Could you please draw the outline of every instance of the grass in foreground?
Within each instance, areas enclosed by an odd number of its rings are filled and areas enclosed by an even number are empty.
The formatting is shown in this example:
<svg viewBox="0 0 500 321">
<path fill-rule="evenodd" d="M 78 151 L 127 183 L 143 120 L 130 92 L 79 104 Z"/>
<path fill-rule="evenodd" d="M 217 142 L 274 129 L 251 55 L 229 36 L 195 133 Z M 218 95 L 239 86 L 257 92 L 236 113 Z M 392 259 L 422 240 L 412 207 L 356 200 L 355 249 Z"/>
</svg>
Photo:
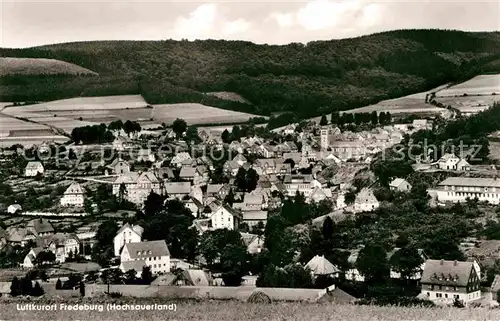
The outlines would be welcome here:
<svg viewBox="0 0 500 321">
<path fill-rule="evenodd" d="M 176 302 L 176 311 L 121 311 L 107 312 L 104 306 L 104 312 L 92 311 L 18 311 L 15 302 L 0 304 L 0 320 L 132 320 L 136 321 L 145 320 L 194 320 L 198 321 L 211 320 L 226 321 L 232 320 L 245 321 L 268 320 L 325 321 L 329 320 L 336 321 L 351 320 L 355 321 L 382 320 L 386 321 L 421 320 L 498 320 L 500 316 L 500 311 L 485 308 L 467 309 L 445 308 L 420 308 L 386 307 L 325 304 L 290 303 L 254 304 L 232 301 L 205 301 L 201 302 Z M 153 304 L 151 300 L 139 300 L 128 304 Z M 113 302 L 102 301 L 98 303 L 84 300 L 81 304 L 105 304 Z M 154 300 L 157 304 L 166 304 L 174 302 Z M 30 303 L 26 301 L 18 304 Z M 31 302 L 37 304 L 36 300 Z M 126 301 L 119 304 L 126 304 Z"/>
</svg>

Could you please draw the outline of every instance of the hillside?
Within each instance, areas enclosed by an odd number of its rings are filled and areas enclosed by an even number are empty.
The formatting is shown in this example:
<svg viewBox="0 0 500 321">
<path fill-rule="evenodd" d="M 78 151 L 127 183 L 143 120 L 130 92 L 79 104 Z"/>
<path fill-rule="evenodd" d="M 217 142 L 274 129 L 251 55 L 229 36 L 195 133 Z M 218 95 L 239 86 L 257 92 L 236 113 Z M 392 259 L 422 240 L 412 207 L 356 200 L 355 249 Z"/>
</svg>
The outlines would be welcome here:
<svg viewBox="0 0 500 321">
<path fill-rule="evenodd" d="M 365 106 L 385 100 L 427 90 L 445 83 L 466 79 L 481 73 L 500 72 L 500 32 L 476 33 L 456 31 L 426 30 L 405 30 L 381 33 L 350 39 L 311 42 L 306 45 L 295 43 L 281 46 L 256 44 L 240 41 L 109 41 L 68 43 L 24 49 L 0 49 L 1 56 L 47 58 L 63 60 L 97 72 L 100 77 L 29 76 L 1 77 L 0 100 L 52 100 L 77 96 L 89 96 L 125 94 L 142 94 L 149 104 L 158 104 L 190 102 L 256 114 L 269 115 L 273 112 L 290 111 L 301 116 L 315 116 L 322 113 Z M 208 92 L 230 92 L 238 94 L 250 103 L 238 102 L 203 94 Z"/>
<path fill-rule="evenodd" d="M 53 59 L 33 58 L 0 58 L 0 76 L 15 75 L 52 75 L 57 74 L 78 75 L 82 74 L 93 75 L 97 75 L 95 72 L 68 62 Z"/>
</svg>

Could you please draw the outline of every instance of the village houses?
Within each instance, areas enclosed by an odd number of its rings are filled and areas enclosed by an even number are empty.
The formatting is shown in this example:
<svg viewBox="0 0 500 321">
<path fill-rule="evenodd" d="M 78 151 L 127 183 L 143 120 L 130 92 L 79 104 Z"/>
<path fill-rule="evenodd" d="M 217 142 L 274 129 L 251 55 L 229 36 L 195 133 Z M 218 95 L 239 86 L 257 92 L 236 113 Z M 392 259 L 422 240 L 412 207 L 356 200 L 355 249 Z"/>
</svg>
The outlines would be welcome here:
<svg viewBox="0 0 500 321">
<path fill-rule="evenodd" d="M 379 208 L 380 205 L 379 202 L 373 193 L 373 190 L 365 187 L 357 194 L 355 199 L 354 206 L 354 212 L 369 212 L 374 211 Z"/>
<path fill-rule="evenodd" d="M 491 204 L 500 204 L 500 180 L 495 178 L 482 178 L 460 177 L 448 177 L 448 178 L 439 183 L 435 189 L 429 189 L 429 191 L 435 191 L 437 195 L 437 200 L 442 203 L 449 202 L 455 203 L 458 202 L 464 202 L 468 199 L 472 199 L 476 198 L 480 201 L 485 201 Z"/>
<path fill-rule="evenodd" d="M 166 243 L 164 240 L 159 240 L 155 241 L 126 243 L 120 255 L 120 269 L 124 273 L 132 269 L 136 271 L 138 277 L 141 277 L 143 266 L 149 266 L 153 275 L 160 273 L 166 273 L 170 272 L 170 253 Z"/>
<path fill-rule="evenodd" d="M 62 206 L 77 207 L 83 207 L 84 205 L 84 192 L 80 184 L 79 184 L 75 182 L 70 185 L 66 190 L 63 195 L 63 196 L 60 201 L 60 205 Z"/>
<path fill-rule="evenodd" d="M 143 229 L 140 225 L 131 225 L 126 223 L 118 230 L 113 240 L 114 250 L 114 256 L 120 256 L 122 250 L 126 243 L 137 243 L 142 241 L 142 237 Z"/>
<path fill-rule="evenodd" d="M 421 295 L 426 298 L 438 304 L 450 304 L 457 300 L 459 300 L 466 305 L 473 301 L 481 300 L 481 288 L 480 279 L 474 267 L 474 262 L 451 261 L 445 260 L 426 260 L 425 267 L 420 281 L 422 285 L 421 290 Z"/>
<path fill-rule="evenodd" d="M 129 201 L 135 204 L 142 206 L 151 192 L 162 195 L 162 191 L 161 182 L 153 172 L 130 172 L 118 177 L 113 184 L 113 195 L 120 197 L 122 186 L 125 188 L 125 193 L 124 197 Z"/>
<path fill-rule="evenodd" d="M 393 191 L 403 192 L 407 192 L 411 190 L 412 186 L 404 179 L 400 178 L 396 178 L 389 184 L 389 188 Z"/>
<path fill-rule="evenodd" d="M 25 176 L 28 177 L 34 177 L 38 175 L 39 174 L 43 174 L 44 172 L 44 168 L 41 162 L 37 161 L 31 161 L 26 165 L 25 172 Z"/>
</svg>

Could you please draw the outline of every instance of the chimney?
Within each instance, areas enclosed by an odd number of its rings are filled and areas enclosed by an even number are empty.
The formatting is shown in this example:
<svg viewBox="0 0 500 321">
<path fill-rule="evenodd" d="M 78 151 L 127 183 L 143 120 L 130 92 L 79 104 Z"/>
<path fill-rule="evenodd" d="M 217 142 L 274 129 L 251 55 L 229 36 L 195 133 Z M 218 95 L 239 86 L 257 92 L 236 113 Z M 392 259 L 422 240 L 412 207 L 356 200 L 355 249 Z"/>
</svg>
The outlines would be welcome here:
<svg viewBox="0 0 500 321">
<path fill-rule="evenodd" d="M 443 265 L 444 264 L 444 260 L 442 258 L 440 261 L 440 265 Z"/>
</svg>

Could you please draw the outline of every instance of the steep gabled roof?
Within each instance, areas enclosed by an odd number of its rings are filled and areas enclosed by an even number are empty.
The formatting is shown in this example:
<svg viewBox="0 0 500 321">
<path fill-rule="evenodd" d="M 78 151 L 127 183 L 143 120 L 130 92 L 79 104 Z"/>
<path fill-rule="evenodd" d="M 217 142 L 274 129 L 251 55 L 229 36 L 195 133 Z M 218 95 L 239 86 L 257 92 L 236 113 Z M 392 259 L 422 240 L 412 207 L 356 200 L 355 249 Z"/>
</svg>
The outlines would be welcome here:
<svg viewBox="0 0 500 321">
<path fill-rule="evenodd" d="M 76 194 L 79 195 L 84 194 L 83 190 L 80 184 L 76 182 L 74 183 L 73 183 L 68 187 L 64 193 L 64 195 L 72 195 Z"/>
<path fill-rule="evenodd" d="M 152 257 L 165 256 L 169 256 L 170 254 L 169 250 L 165 241 L 163 240 L 159 240 L 155 241 L 149 241 L 145 242 L 129 243 L 125 244 L 125 249 L 127 249 L 131 259 L 142 259 Z"/>
<path fill-rule="evenodd" d="M 53 232 L 54 230 L 53 226 L 52 225 L 47 219 L 40 218 L 38 219 L 34 219 L 28 222 L 27 227 L 28 228 L 33 228 L 36 232 L 37 233 L 42 233 Z"/>
<path fill-rule="evenodd" d="M 473 262 L 456 261 L 438 260 L 427 260 L 425 263 L 425 267 L 422 274 L 421 283 L 424 284 L 431 284 L 444 285 L 459 286 L 463 287 L 468 285 L 471 272 L 474 269 Z"/>
<path fill-rule="evenodd" d="M 165 183 L 164 187 L 168 195 L 173 194 L 189 194 L 191 189 L 191 183 L 189 182 L 171 182 L 169 183 Z"/>
<path fill-rule="evenodd" d="M 323 256 L 316 255 L 316 256 L 311 259 L 306 265 L 306 268 L 308 268 L 312 271 L 314 275 L 329 275 L 334 274 L 340 272 L 340 270 L 336 267 Z"/>
</svg>

